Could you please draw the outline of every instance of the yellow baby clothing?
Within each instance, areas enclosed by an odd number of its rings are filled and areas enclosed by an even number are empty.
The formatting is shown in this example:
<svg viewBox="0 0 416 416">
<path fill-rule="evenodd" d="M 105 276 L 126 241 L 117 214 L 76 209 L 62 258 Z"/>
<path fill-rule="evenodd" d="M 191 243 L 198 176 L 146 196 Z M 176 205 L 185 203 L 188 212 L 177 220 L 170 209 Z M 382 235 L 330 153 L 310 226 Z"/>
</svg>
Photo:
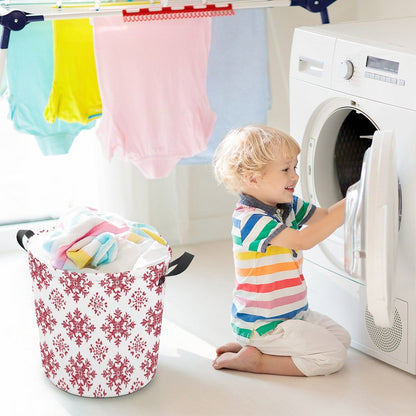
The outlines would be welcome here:
<svg viewBox="0 0 416 416">
<path fill-rule="evenodd" d="M 101 116 L 102 106 L 98 85 L 93 42 L 93 31 L 89 19 L 57 20 L 53 21 L 54 45 L 54 77 L 51 91 L 44 115 L 47 122 L 54 122 L 56 118 L 69 122 L 77 122 L 85 124 Z"/>
</svg>

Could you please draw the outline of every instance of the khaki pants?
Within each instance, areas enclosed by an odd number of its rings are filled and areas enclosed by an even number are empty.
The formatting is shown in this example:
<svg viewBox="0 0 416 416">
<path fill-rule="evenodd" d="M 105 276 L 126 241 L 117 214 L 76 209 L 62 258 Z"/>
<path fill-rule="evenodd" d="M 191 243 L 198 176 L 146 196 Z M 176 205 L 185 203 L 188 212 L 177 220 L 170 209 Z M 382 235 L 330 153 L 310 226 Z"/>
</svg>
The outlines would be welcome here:
<svg viewBox="0 0 416 416">
<path fill-rule="evenodd" d="M 328 317 L 315 311 L 308 310 L 303 314 L 302 319 L 290 319 L 280 324 L 273 330 L 261 336 L 254 332 L 250 339 L 237 336 L 237 341 L 244 346 L 253 346 L 260 350 L 262 353 L 270 355 L 291 356 L 295 364 L 301 372 L 307 376 L 326 375 L 333 373 L 341 369 L 345 362 L 347 354 L 347 350 L 350 344 L 350 336 L 346 330 Z"/>
</svg>

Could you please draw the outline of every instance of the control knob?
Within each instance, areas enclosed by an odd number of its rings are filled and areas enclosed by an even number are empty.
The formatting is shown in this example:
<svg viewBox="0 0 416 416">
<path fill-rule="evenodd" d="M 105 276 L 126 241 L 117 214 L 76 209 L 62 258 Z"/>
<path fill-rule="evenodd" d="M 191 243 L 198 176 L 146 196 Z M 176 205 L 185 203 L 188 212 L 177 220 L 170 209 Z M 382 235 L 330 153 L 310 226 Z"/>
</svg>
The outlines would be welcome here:
<svg viewBox="0 0 416 416">
<path fill-rule="evenodd" d="M 344 60 L 339 63 L 338 68 L 338 73 L 341 78 L 348 80 L 353 76 L 354 71 L 354 67 L 353 63 L 349 60 Z"/>
</svg>

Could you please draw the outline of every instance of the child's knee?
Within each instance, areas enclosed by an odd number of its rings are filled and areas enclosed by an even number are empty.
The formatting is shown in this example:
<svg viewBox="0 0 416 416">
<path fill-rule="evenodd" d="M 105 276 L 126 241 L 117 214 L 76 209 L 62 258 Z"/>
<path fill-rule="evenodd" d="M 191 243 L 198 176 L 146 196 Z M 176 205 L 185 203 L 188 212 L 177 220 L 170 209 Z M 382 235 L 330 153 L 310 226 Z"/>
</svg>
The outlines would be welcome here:
<svg viewBox="0 0 416 416">
<path fill-rule="evenodd" d="M 311 376 L 328 375 L 339 371 L 344 366 L 347 356 L 347 350 L 344 346 L 340 344 L 339 347 L 327 352 L 314 354 L 298 357 L 292 357 L 295 364 L 306 376 Z"/>
<path fill-rule="evenodd" d="M 340 340 L 346 349 L 348 349 L 351 343 L 351 337 L 348 331 L 343 328 L 343 332 L 342 332 Z"/>
</svg>

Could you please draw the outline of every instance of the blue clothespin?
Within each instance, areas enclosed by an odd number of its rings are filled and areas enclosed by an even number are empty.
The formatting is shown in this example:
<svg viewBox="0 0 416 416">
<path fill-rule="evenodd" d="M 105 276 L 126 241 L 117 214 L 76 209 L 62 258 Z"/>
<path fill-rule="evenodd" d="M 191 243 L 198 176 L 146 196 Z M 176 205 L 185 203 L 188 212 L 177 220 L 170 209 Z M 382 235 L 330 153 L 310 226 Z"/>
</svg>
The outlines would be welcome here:
<svg viewBox="0 0 416 416">
<path fill-rule="evenodd" d="M 291 6 L 300 6 L 306 9 L 311 12 L 317 13 L 318 11 L 321 15 L 321 19 L 323 24 L 329 23 L 329 19 L 327 7 L 337 0 L 291 0 Z"/>
<path fill-rule="evenodd" d="M 36 21 L 44 21 L 44 16 L 39 15 L 35 15 L 29 14 L 18 10 L 14 10 L 4 15 L 0 16 L 0 25 L 3 26 L 3 29 L 0 42 L 0 80 L 2 79 L 5 61 L 6 54 L 9 43 L 10 35 L 11 31 L 18 31 L 23 29 L 28 23 Z"/>
</svg>

